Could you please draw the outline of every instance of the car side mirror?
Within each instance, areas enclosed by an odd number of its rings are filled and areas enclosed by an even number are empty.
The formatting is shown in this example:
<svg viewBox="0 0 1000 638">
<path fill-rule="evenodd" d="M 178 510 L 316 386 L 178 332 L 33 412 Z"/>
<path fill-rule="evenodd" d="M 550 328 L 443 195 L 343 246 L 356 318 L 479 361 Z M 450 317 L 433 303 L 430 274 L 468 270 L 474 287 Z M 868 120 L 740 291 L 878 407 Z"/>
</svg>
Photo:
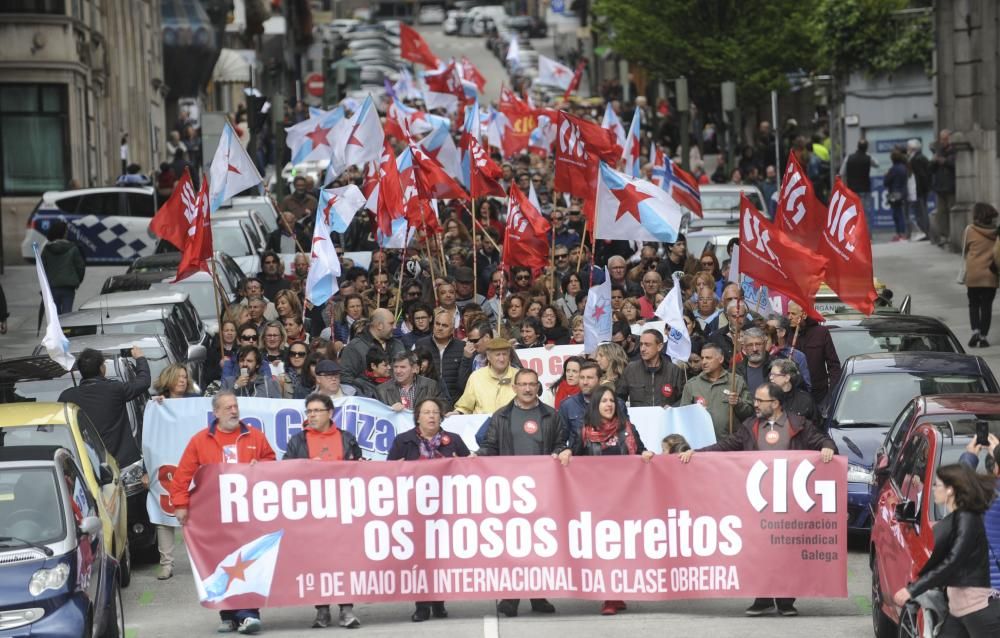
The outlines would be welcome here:
<svg viewBox="0 0 1000 638">
<path fill-rule="evenodd" d="M 207 357 L 207 350 L 204 345 L 198 344 L 189 346 L 187 354 L 187 361 L 197 362 L 204 361 Z"/>
<path fill-rule="evenodd" d="M 110 484 L 114 482 L 114 472 L 108 463 L 101 463 L 99 467 L 99 484 L 102 486 Z"/>
<path fill-rule="evenodd" d="M 78 527 L 79 535 L 95 535 L 102 529 L 102 523 L 99 517 L 93 516 L 89 516 L 83 518 Z"/>
<path fill-rule="evenodd" d="M 889 461 L 888 456 L 881 449 L 878 453 L 874 469 L 874 474 L 881 479 L 889 474 Z"/>
<path fill-rule="evenodd" d="M 914 524 L 917 522 L 916 503 L 909 500 L 904 500 L 896 504 L 895 511 L 895 520 L 902 523 Z"/>
</svg>

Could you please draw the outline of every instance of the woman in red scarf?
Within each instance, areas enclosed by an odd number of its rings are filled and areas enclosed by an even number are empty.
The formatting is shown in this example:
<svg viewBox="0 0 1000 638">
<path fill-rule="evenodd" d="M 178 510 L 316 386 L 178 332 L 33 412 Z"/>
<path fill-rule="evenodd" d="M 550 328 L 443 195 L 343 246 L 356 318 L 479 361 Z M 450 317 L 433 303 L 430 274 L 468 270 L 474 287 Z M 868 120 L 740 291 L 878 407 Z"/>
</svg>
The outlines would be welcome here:
<svg viewBox="0 0 1000 638">
<path fill-rule="evenodd" d="M 444 431 L 441 427 L 444 411 L 441 402 L 433 397 L 420 401 L 414 408 L 414 429 L 402 433 L 397 436 L 387 456 L 387 460 L 432 460 L 442 458 L 470 456 L 470 452 L 459 434 Z M 432 613 L 435 618 L 446 618 L 448 614 L 443 601 L 417 601 L 415 611 L 411 617 L 412 622 L 420 622 L 428 620 Z"/>
<path fill-rule="evenodd" d="M 558 409 L 562 401 L 569 397 L 579 393 L 578 377 L 582 358 L 577 356 L 571 356 L 566 359 L 563 364 L 564 370 L 562 376 L 554 383 L 549 388 L 554 397 L 553 408 Z"/>
<path fill-rule="evenodd" d="M 596 456 L 615 455 L 641 455 L 646 462 L 653 457 L 653 453 L 646 449 L 638 433 L 627 417 L 619 412 L 618 401 L 614 389 L 609 386 L 600 386 L 592 393 L 590 402 L 580 434 L 573 452 L 573 456 L 586 455 Z M 601 609 L 601 615 L 614 615 L 627 608 L 625 602 L 620 600 L 605 600 Z"/>
</svg>

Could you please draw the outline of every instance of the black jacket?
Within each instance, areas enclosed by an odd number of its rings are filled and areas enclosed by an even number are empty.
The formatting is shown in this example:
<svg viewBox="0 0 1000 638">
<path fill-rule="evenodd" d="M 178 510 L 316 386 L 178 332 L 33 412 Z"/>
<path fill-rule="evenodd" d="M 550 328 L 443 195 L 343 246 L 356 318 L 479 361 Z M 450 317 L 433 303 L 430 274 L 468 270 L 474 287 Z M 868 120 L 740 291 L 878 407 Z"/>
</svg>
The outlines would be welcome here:
<svg viewBox="0 0 1000 638">
<path fill-rule="evenodd" d="M 267 299 L 273 302 L 276 296 L 279 291 L 291 288 L 291 282 L 287 279 L 280 275 L 276 278 L 268 278 L 263 272 L 259 272 L 256 276 L 260 281 L 263 289 L 264 295 Z"/>
<path fill-rule="evenodd" d="M 465 345 L 464 341 L 452 338 L 446 346 L 442 355 L 432 336 L 417 340 L 416 347 L 427 347 L 434 356 L 434 363 L 439 375 L 442 386 L 445 392 L 444 397 L 449 403 L 453 404 L 463 395 L 465 384 L 461 381 L 460 371 Z"/>
<path fill-rule="evenodd" d="M 310 249 L 311 245 L 311 237 L 307 237 L 304 228 L 296 222 L 293 234 L 287 233 L 285 228 L 281 225 L 269 234 L 265 249 L 277 253 L 289 252 L 281 250 L 281 240 L 283 235 L 295 238 L 296 246 L 293 252 L 304 252 Z"/>
<path fill-rule="evenodd" d="M 293 436 L 287 443 L 286 450 L 282 460 L 303 459 L 309 459 L 308 446 L 306 439 L 309 428 L 307 427 Z M 354 435 L 350 432 L 346 430 L 341 430 L 342 441 L 344 453 L 344 460 L 363 460 L 362 451 Z"/>
<path fill-rule="evenodd" d="M 666 356 L 661 354 L 659 367 L 652 371 L 642 360 L 630 362 L 624 369 L 621 380 L 620 398 L 628 400 L 631 407 L 643 407 L 654 406 L 659 407 L 677 405 L 680 400 L 686 380 L 686 374 Z"/>
<path fill-rule="evenodd" d="M 417 374 L 414 381 L 414 404 L 408 408 L 411 410 L 424 399 L 437 398 L 446 404 L 445 411 L 450 411 L 451 403 L 443 399 L 443 391 L 440 382 Z M 377 386 L 375 390 L 375 398 L 389 407 L 401 401 L 401 393 L 399 383 L 392 379 Z"/>
<path fill-rule="evenodd" d="M 514 456 L 513 439 L 511 429 L 511 418 L 514 402 L 514 400 L 494 413 L 486 433 L 486 440 L 476 453 L 481 456 Z M 546 404 L 539 402 L 538 406 L 541 416 L 541 422 L 540 427 L 545 440 L 544 454 L 558 454 L 567 448 L 566 442 L 568 437 L 566 426 L 557 412 Z"/>
<path fill-rule="evenodd" d="M 105 446 L 116 460 L 119 467 L 123 468 L 141 459 L 141 450 L 130 425 L 126 403 L 147 392 L 151 382 L 150 368 L 145 357 L 135 359 L 135 378 L 127 383 L 102 377 L 96 377 L 82 380 L 78 386 L 66 389 L 58 397 L 58 402 L 67 402 L 77 404 L 95 426 Z"/>
<path fill-rule="evenodd" d="M 917 196 L 922 198 L 927 196 L 931 189 L 931 168 L 929 159 L 923 153 L 918 152 L 909 159 L 909 165 L 910 171 L 915 178 L 916 190 Z"/>
<path fill-rule="evenodd" d="M 419 437 L 415 428 L 397 435 L 387 456 L 387 460 L 417 460 L 421 459 Z M 442 442 L 437 450 L 443 457 L 468 457 L 470 452 L 460 435 L 442 430 Z"/>
<path fill-rule="evenodd" d="M 789 450 L 804 451 L 812 450 L 818 451 L 824 448 L 829 448 L 837 452 L 836 444 L 828 435 L 798 415 L 786 413 L 790 433 Z M 758 451 L 757 436 L 759 425 L 758 417 L 752 417 L 745 420 L 740 428 L 732 434 L 712 445 L 700 449 L 700 451 Z"/>
<path fill-rule="evenodd" d="M 815 319 L 806 318 L 799 331 L 795 347 L 804 353 L 808 362 L 813 397 L 817 404 L 822 404 L 830 387 L 834 386 L 838 382 L 841 375 L 841 363 L 828 328 L 817 323 Z"/>
<path fill-rule="evenodd" d="M 857 193 L 866 193 L 871 192 L 870 172 L 872 167 L 872 161 L 865 151 L 856 151 L 847 158 L 845 168 L 845 179 L 847 187 Z"/>
<path fill-rule="evenodd" d="M 932 588 L 949 587 L 990 587 L 989 560 L 989 549 L 982 515 L 964 510 L 956 510 L 944 518 L 933 528 L 934 544 L 932 553 L 920 571 L 917 580 L 906 587 L 913 599 Z"/>
<path fill-rule="evenodd" d="M 370 331 L 366 331 L 352 339 L 343 349 L 340 354 L 340 363 L 342 370 L 342 383 L 358 386 L 358 378 L 362 377 L 366 369 L 366 359 L 369 349 L 377 344 Z M 403 344 L 394 337 L 379 346 L 386 354 L 391 362 L 396 355 L 405 352 Z"/>
<path fill-rule="evenodd" d="M 800 388 L 793 388 L 782 405 L 783 410 L 787 413 L 797 415 L 802 417 L 807 421 L 814 425 L 820 425 L 820 419 L 818 410 L 815 402 L 810 393 Z"/>
</svg>

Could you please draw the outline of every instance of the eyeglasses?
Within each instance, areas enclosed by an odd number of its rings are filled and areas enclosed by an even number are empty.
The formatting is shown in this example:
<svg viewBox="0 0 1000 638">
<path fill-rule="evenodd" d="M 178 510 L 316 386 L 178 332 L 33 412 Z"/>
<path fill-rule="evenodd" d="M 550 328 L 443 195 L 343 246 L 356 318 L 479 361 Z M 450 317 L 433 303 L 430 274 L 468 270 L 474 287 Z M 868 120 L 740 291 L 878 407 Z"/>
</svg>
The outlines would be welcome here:
<svg viewBox="0 0 1000 638">
<path fill-rule="evenodd" d="M 258 339 L 256 334 L 251 334 L 247 333 L 249 334 L 244 334 L 240 336 L 241 340 L 254 340 Z"/>
<path fill-rule="evenodd" d="M 329 411 L 328 409 L 324 408 L 322 409 L 306 409 L 305 412 L 307 414 L 321 414 Z"/>
<path fill-rule="evenodd" d="M 290 356 L 293 357 L 301 358 L 307 356 L 307 352 L 303 351 L 290 351 Z"/>
<path fill-rule="evenodd" d="M 530 280 L 530 276 L 528 275 L 518 275 L 515 279 L 519 281 L 523 281 Z"/>
</svg>

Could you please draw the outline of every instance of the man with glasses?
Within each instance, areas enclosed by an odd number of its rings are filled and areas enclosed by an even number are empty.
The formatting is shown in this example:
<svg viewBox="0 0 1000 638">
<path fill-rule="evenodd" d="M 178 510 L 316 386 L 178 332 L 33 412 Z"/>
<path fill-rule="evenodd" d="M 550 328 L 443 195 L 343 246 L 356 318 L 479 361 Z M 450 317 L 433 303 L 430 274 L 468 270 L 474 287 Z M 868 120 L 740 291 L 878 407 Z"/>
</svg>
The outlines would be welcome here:
<svg viewBox="0 0 1000 638">
<path fill-rule="evenodd" d="M 280 290 L 290 289 L 291 283 L 283 276 L 284 268 L 283 264 L 277 253 L 270 251 L 266 251 L 262 257 L 262 271 L 257 276 L 262 286 L 264 295 L 268 299 L 273 301 Z"/>
<path fill-rule="evenodd" d="M 523 266 L 514 266 L 511 270 L 511 293 L 526 292 L 532 287 L 532 273 L 530 268 Z"/>
<path fill-rule="evenodd" d="M 431 336 L 420 340 L 415 344 L 418 348 L 422 346 L 435 353 L 434 364 L 439 376 L 444 392 L 443 396 L 450 403 L 454 403 L 457 397 L 462 395 L 463 387 L 460 381 L 460 368 L 466 343 L 454 338 L 455 326 L 455 320 L 453 311 L 442 308 L 437 308 L 434 313 Z"/>
<path fill-rule="evenodd" d="M 561 245 L 557 243 L 553 254 L 555 266 L 555 273 L 560 280 L 567 275 L 575 271 L 575 264 L 570 263 L 569 258 L 569 248 L 565 245 Z"/>
<path fill-rule="evenodd" d="M 754 397 L 755 416 L 746 419 L 731 435 L 719 438 L 717 443 L 700 449 L 699 451 L 805 451 L 809 450 L 820 451 L 822 462 L 828 463 L 838 451 L 834 441 L 825 433 L 799 415 L 790 413 L 783 409 L 784 392 L 775 384 L 769 381 L 757 388 Z M 745 610 L 748 616 L 759 616 L 776 611 L 783 616 L 797 616 L 798 612 L 794 606 L 795 598 L 758 598 Z M 694 452 L 690 450 L 679 455 L 682 464 L 690 463 Z"/>
<path fill-rule="evenodd" d="M 778 315 L 767 320 L 767 324 L 775 329 L 777 340 L 775 344 L 777 351 L 773 359 L 788 359 L 794 362 L 797 367 L 802 383 L 802 388 L 808 392 L 812 390 L 811 379 L 807 360 L 803 352 L 790 346 L 793 331 L 789 317 Z"/>
<path fill-rule="evenodd" d="M 580 243 L 580 235 L 566 223 L 566 214 L 563 209 L 557 208 L 551 212 L 550 218 L 552 237 L 556 247 L 556 257 L 558 261 L 560 247 L 566 247 L 566 256 L 568 259 L 568 251 L 572 246 Z"/>
<path fill-rule="evenodd" d="M 537 373 L 529 369 L 521 369 L 513 376 L 514 398 L 494 412 L 486 433 L 485 440 L 477 452 L 481 456 L 510 456 L 549 455 L 559 458 L 564 465 L 568 463 L 571 453 L 566 444 L 568 435 L 565 423 L 554 409 L 538 400 L 540 385 Z M 509 617 L 518 616 L 519 599 L 505 599 L 498 602 L 497 611 Z M 532 611 L 540 613 L 555 613 L 555 607 L 545 598 L 530 599 Z"/>
<path fill-rule="evenodd" d="M 624 297 L 633 296 L 637 296 L 641 294 L 641 289 L 633 282 L 629 280 L 627 276 L 628 272 L 626 259 L 619 255 L 613 255 L 607 261 L 607 267 L 612 282 L 613 292 L 615 287 L 620 287 L 624 293 Z"/>
<path fill-rule="evenodd" d="M 643 274 L 641 283 L 643 294 L 639 299 L 640 309 L 640 316 L 646 320 L 651 320 L 655 318 L 655 312 L 658 305 L 657 294 L 661 292 L 663 281 L 659 273 L 655 269 L 647 271 Z"/>
<path fill-rule="evenodd" d="M 784 394 L 783 403 L 783 408 L 786 413 L 798 415 L 815 425 L 820 425 L 820 416 L 816 405 L 809 392 L 804 389 L 799 368 L 794 362 L 788 359 L 774 359 L 771 364 L 769 374 L 769 380 L 780 388 Z"/>
<path fill-rule="evenodd" d="M 305 410 L 307 422 L 302 430 L 289 439 L 283 460 L 307 459 L 317 461 L 353 461 L 362 460 L 362 451 L 354 435 L 337 427 L 333 422 L 334 408 L 332 400 L 325 394 L 314 393 L 305 398 Z M 339 609 L 339 626 L 347 628 L 357 628 L 362 625 L 353 611 L 353 604 L 340 604 Z M 311 628 L 327 628 L 332 620 L 329 605 L 316 605 L 316 616 Z"/>
<path fill-rule="evenodd" d="M 273 303 L 264 298 L 264 289 L 260 280 L 256 277 L 249 277 L 244 281 L 242 298 L 240 303 L 245 306 L 249 306 L 250 300 L 258 297 L 264 299 L 265 307 L 262 316 L 269 321 L 277 319 L 278 315 Z"/>
<path fill-rule="evenodd" d="M 422 302 L 406 304 L 407 309 L 406 313 L 408 326 L 403 326 L 410 330 L 398 337 L 403 344 L 405 349 L 411 350 L 419 340 L 431 336 L 432 332 L 431 325 L 433 310 L 430 305 Z"/>
<path fill-rule="evenodd" d="M 639 360 L 641 354 L 639 345 L 636 344 L 636 339 L 631 330 L 631 326 L 625 321 L 614 321 L 612 328 L 612 342 L 622 347 L 630 362 L 634 362 Z"/>
<path fill-rule="evenodd" d="M 336 399 L 351 396 L 360 396 L 356 387 L 341 383 L 341 369 L 338 363 L 327 359 L 323 359 L 318 362 L 315 368 L 315 373 L 316 383 L 315 392 Z"/>
<path fill-rule="evenodd" d="M 419 360 L 414 352 L 405 352 L 396 356 L 392 363 L 392 378 L 376 387 L 375 395 L 377 399 L 395 411 L 412 410 L 425 399 L 436 399 L 441 403 L 446 405 L 446 409 L 451 406 L 441 399 L 444 395 L 440 381 L 430 379 L 419 375 Z"/>
</svg>

